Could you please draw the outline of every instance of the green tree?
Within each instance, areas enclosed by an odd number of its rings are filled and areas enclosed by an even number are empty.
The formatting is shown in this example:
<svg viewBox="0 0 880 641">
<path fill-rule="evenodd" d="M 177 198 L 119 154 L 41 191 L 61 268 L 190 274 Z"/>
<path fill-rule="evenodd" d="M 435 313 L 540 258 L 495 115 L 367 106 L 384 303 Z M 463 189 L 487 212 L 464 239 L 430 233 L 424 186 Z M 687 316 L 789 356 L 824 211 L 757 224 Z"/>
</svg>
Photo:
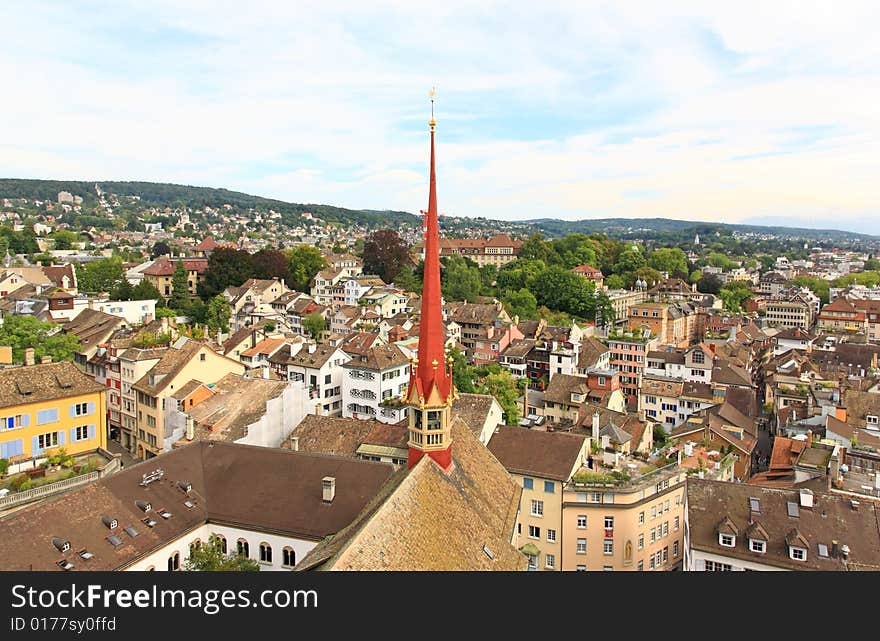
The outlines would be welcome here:
<svg viewBox="0 0 880 641">
<path fill-rule="evenodd" d="M 124 278 L 124 270 L 121 258 L 117 256 L 90 262 L 82 266 L 77 263 L 77 277 L 78 289 L 84 292 L 93 293 L 112 292 L 121 282 Z"/>
<path fill-rule="evenodd" d="M 134 289 L 133 287 L 127 278 L 123 278 L 111 293 L 112 300 L 127 301 L 133 300 L 132 299 Z"/>
<path fill-rule="evenodd" d="M 532 290 L 535 294 L 538 304 L 546 306 L 551 309 L 562 311 L 582 318 L 593 319 L 595 314 L 595 308 L 594 283 L 560 266 L 553 266 L 544 271 L 535 279 Z"/>
<path fill-rule="evenodd" d="M 404 267 L 398 274 L 394 281 L 395 286 L 407 292 L 421 293 L 422 289 L 422 279 L 418 270 L 408 267 Z"/>
<path fill-rule="evenodd" d="M 509 425 L 518 425 L 521 415 L 521 408 L 518 401 L 520 391 L 515 381 L 509 371 L 503 370 L 496 373 L 490 373 L 479 381 L 477 387 L 477 393 L 493 395 L 502 407 L 505 423 Z"/>
<path fill-rule="evenodd" d="M 662 248 L 654 251 L 648 256 L 647 263 L 648 266 L 659 272 L 667 272 L 672 277 L 686 277 L 688 273 L 688 264 L 685 252 L 679 248 Z"/>
<path fill-rule="evenodd" d="M 303 328 L 311 335 L 313 339 L 317 340 L 326 329 L 326 320 L 322 315 L 316 312 L 307 316 L 303 320 Z"/>
<path fill-rule="evenodd" d="M 516 292 L 509 292 L 503 297 L 502 301 L 507 312 L 511 317 L 517 316 L 521 319 L 537 319 L 537 298 L 527 289 L 523 288 Z"/>
<path fill-rule="evenodd" d="M 178 261 L 171 279 L 171 294 L 168 300 L 169 307 L 180 312 L 184 312 L 190 300 L 188 280 L 188 273 L 183 261 Z"/>
<path fill-rule="evenodd" d="M 260 567 L 257 561 L 246 556 L 237 553 L 223 554 L 221 541 L 216 535 L 212 534 L 207 542 L 191 546 L 190 553 L 184 564 L 184 570 L 189 571 L 259 571 Z"/>
<path fill-rule="evenodd" d="M 290 287 L 300 291 L 308 291 L 312 280 L 316 274 L 327 266 L 327 262 L 323 255 L 317 248 L 307 245 L 299 245 L 288 251 L 289 269 L 291 280 Z"/>
<path fill-rule="evenodd" d="M 54 361 L 69 361 L 73 359 L 74 353 L 81 348 L 79 339 L 75 335 L 59 332 L 59 326 L 53 323 L 39 321 L 35 317 L 26 315 L 5 315 L 0 330 L 0 345 L 11 346 L 13 354 L 13 362 L 23 364 L 25 349 L 34 348 L 37 363 L 44 356 L 51 356 Z"/>
<path fill-rule="evenodd" d="M 164 304 L 164 298 L 156 287 L 149 281 L 145 279 L 132 288 L 130 300 L 148 300 L 153 299 L 157 300 L 157 306 L 162 306 L 159 304 Z"/>
<path fill-rule="evenodd" d="M 610 290 L 619 289 L 626 289 L 626 282 L 624 278 L 620 275 L 616 274 L 610 274 L 604 281 L 605 286 Z"/>
<path fill-rule="evenodd" d="M 551 248 L 540 233 L 534 233 L 523 243 L 520 249 L 519 258 L 523 260 L 539 260 L 546 263 L 551 254 Z"/>
<path fill-rule="evenodd" d="M 229 331 L 229 321 L 231 317 L 231 309 L 229 303 L 222 294 L 218 294 L 209 302 L 206 313 L 206 323 L 211 331 L 219 330 L 225 333 Z"/>
<path fill-rule="evenodd" d="M 724 308 L 733 312 L 740 312 L 743 302 L 753 294 L 750 284 L 743 281 L 732 281 L 723 285 L 719 292 L 719 296 L 724 304 Z"/>
<path fill-rule="evenodd" d="M 461 256 L 455 255 L 445 260 L 441 274 L 442 291 L 445 298 L 450 301 L 466 301 L 473 302 L 481 295 L 482 283 L 479 267 L 475 264 Z"/>
<path fill-rule="evenodd" d="M 800 287 L 805 287 L 811 290 L 820 299 L 823 304 L 827 304 L 829 302 L 830 290 L 830 284 L 826 279 L 805 276 L 794 279 L 790 284 Z"/>
<path fill-rule="evenodd" d="M 460 393 L 475 393 L 476 389 L 474 382 L 475 375 L 473 367 L 468 364 L 464 353 L 460 350 L 454 347 L 450 347 L 447 351 L 447 356 L 451 356 L 453 360 L 452 365 L 452 372 L 453 382 L 455 386 Z"/>
<path fill-rule="evenodd" d="M 59 230 L 51 234 L 55 241 L 54 246 L 54 250 L 68 250 L 72 249 L 74 243 L 78 242 L 79 236 L 74 232 L 66 230 Z"/>
<path fill-rule="evenodd" d="M 400 272 L 411 263 L 408 247 L 395 230 L 389 229 L 374 231 L 365 242 L 363 252 L 363 269 L 365 273 L 378 275 L 386 283 L 394 282 Z"/>
<path fill-rule="evenodd" d="M 153 246 L 150 253 L 150 257 L 154 259 L 159 257 L 159 256 L 171 254 L 171 249 L 167 242 L 161 241 L 157 241 Z"/>
<path fill-rule="evenodd" d="M 620 254 L 614 266 L 614 273 L 620 274 L 633 273 L 639 269 L 646 266 L 646 259 L 640 251 L 628 249 Z"/>
</svg>

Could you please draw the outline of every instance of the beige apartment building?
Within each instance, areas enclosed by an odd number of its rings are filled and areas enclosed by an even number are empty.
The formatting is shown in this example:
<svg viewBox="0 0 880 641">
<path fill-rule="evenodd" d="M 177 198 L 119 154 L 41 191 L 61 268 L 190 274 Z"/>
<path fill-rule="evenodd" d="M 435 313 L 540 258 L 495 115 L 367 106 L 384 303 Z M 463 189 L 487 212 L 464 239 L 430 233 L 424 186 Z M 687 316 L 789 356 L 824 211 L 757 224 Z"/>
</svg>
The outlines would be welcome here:
<svg viewBox="0 0 880 641">
<path fill-rule="evenodd" d="M 562 569 L 563 529 L 563 489 L 578 469 L 585 463 L 589 441 L 586 437 L 560 432 L 547 432 L 517 427 L 501 427 L 491 437 L 487 447 L 507 470 L 522 489 L 519 513 L 513 545 L 529 559 L 529 570 L 558 571 Z"/>
<path fill-rule="evenodd" d="M 137 393 L 132 387 L 141 379 L 156 365 L 169 348 L 130 348 L 119 354 L 120 382 L 120 424 L 119 436 L 120 444 L 128 451 L 135 455 L 137 449 L 137 437 L 138 433 L 137 420 Z"/>
<path fill-rule="evenodd" d="M 565 571 L 639 571 L 669 570 L 681 565 L 683 556 L 685 469 L 676 463 L 657 469 L 641 464 L 646 471 L 626 481 L 594 475 L 592 482 L 584 473 L 592 470 L 584 470 L 564 487 L 562 501 L 562 538 L 560 566 Z M 632 459 L 634 466 L 641 463 Z"/>
<path fill-rule="evenodd" d="M 165 426 L 165 400 L 193 379 L 206 384 L 214 383 L 227 374 L 232 373 L 242 375 L 246 372 L 243 364 L 216 353 L 203 343 L 183 338 L 170 347 L 145 375 L 132 386 L 137 396 L 137 430 L 135 455 L 141 459 L 152 458 L 164 451 Z"/>
</svg>

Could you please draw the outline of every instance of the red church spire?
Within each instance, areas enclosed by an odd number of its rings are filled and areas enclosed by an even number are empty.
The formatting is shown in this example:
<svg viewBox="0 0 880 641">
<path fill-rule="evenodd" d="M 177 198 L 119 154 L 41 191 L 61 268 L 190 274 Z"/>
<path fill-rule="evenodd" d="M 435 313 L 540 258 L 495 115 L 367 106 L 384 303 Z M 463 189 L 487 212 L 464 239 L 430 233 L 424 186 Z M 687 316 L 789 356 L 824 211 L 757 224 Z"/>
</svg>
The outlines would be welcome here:
<svg viewBox="0 0 880 641">
<path fill-rule="evenodd" d="M 432 113 L 430 124 L 431 155 L 430 160 L 430 184 L 428 210 L 422 212 L 425 216 L 424 269 L 418 349 L 418 355 L 412 366 L 406 401 L 415 406 L 411 414 L 431 410 L 431 416 L 415 424 L 411 421 L 410 450 L 410 466 L 416 463 L 426 452 L 446 469 L 451 461 L 451 437 L 448 430 L 448 409 L 455 395 L 450 368 L 445 352 L 445 329 L 442 317 L 438 211 L 437 207 L 434 139 L 435 121 L 433 117 L 433 89 L 431 93 Z M 433 430 L 441 428 L 427 427 L 427 421 L 433 422 L 438 410 L 443 410 L 442 425 L 442 434 L 416 433 L 428 429 Z"/>
</svg>

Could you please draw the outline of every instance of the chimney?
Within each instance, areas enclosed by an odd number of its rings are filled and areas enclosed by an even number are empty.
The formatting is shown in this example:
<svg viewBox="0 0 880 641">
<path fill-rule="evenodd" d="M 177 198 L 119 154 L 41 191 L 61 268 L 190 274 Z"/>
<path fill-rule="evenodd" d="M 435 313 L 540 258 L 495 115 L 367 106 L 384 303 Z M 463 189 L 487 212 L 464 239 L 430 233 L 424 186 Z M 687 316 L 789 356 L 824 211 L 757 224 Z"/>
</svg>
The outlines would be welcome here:
<svg viewBox="0 0 880 641">
<path fill-rule="evenodd" d="M 35 352 L 34 348 L 27 348 L 24 355 L 25 361 L 25 365 L 29 366 L 34 365 L 35 361 Z"/>
<path fill-rule="evenodd" d="M 840 554 L 842 559 L 846 560 L 850 551 L 850 547 L 846 544 L 844 544 L 840 546 Z"/>
<path fill-rule="evenodd" d="M 299 451 L 299 437 L 291 437 L 290 440 L 290 449 L 293 451 Z"/>
<path fill-rule="evenodd" d="M 309 343 L 308 346 L 308 353 L 310 354 L 315 353 L 315 352 L 317 348 L 317 344 L 315 343 Z"/>
<path fill-rule="evenodd" d="M 837 558 L 839 550 L 839 542 L 836 540 L 832 540 L 831 545 L 831 557 L 833 558 Z"/>
<path fill-rule="evenodd" d="M 808 430 L 806 434 L 806 441 L 807 447 L 811 446 L 812 442 L 813 433 L 812 430 Z"/>
<path fill-rule="evenodd" d="M 194 440 L 194 419 L 188 415 L 186 418 L 186 438 L 188 442 Z"/>
<path fill-rule="evenodd" d="M 595 411 L 592 417 L 592 432 L 591 436 L 593 440 L 598 442 L 599 438 L 599 429 L 600 415 L 598 411 Z"/>
<path fill-rule="evenodd" d="M 45 355 L 41 357 L 41 364 L 45 364 L 52 363 L 52 356 L 50 355 Z"/>
<path fill-rule="evenodd" d="M 336 485 L 336 481 L 335 477 L 327 476 L 322 479 L 322 498 L 325 503 L 332 503 L 335 497 Z"/>
</svg>

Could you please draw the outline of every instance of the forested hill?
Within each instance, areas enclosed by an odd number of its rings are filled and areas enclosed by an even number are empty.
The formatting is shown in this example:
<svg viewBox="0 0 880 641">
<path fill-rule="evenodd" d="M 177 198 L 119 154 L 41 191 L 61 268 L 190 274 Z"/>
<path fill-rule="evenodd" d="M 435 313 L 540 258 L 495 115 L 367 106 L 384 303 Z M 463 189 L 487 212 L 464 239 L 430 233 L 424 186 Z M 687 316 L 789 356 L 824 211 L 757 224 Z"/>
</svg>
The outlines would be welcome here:
<svg viewBox="0 0 880 641">
<path fill-rule="evenodd" d="M 612 237 L 623 238 L 642 238 L 649 234 L 653 239 L 667 236 L 679 238 L 686 233 L 692 236 L 699 234 L 703 240 L 711 240 L 710 236 L 717 232 L 724 236 L 733 233 L 771 234 L 781 236 L 820 240 L 849 240 L 858 239 L 867 240 L 876 239 L 876 236 L 838 230 L 821 230 L 805 228 L 783 227 L 691 221 L 662 218 L 611 218 L 568 221 L 550 218 L 524 220 L 546 235 L 552 237 L 562 237 L 572 233 L 603 233 Z"/>
<path fill-rule="evenodd" d="M 325 221 L 344 224 L 395 226 L 402 223 L 413 225 L 420 224 L 420 218 L 407 212 L 354 210 L 319 204 L 300 204 L 271 199 L 223 189 L 162 183 L 127 181 L 79 181 L 12 179 L 0 179 L 0 197 L 11 198 L 23 198 L 54 201 L 61 190 L 83 197 L 85 204 L 95 203 L 96 199 L 96 184 L 102 191 L 122 197 L 135 196 L 145 205 L 177 207 L 207 207 L 218 208 L 226 204 L 240 210 L 252 209 L 262 211 L 273 210 L 282 214 L 300 214 L 308 212 Z"/>
</svg>

